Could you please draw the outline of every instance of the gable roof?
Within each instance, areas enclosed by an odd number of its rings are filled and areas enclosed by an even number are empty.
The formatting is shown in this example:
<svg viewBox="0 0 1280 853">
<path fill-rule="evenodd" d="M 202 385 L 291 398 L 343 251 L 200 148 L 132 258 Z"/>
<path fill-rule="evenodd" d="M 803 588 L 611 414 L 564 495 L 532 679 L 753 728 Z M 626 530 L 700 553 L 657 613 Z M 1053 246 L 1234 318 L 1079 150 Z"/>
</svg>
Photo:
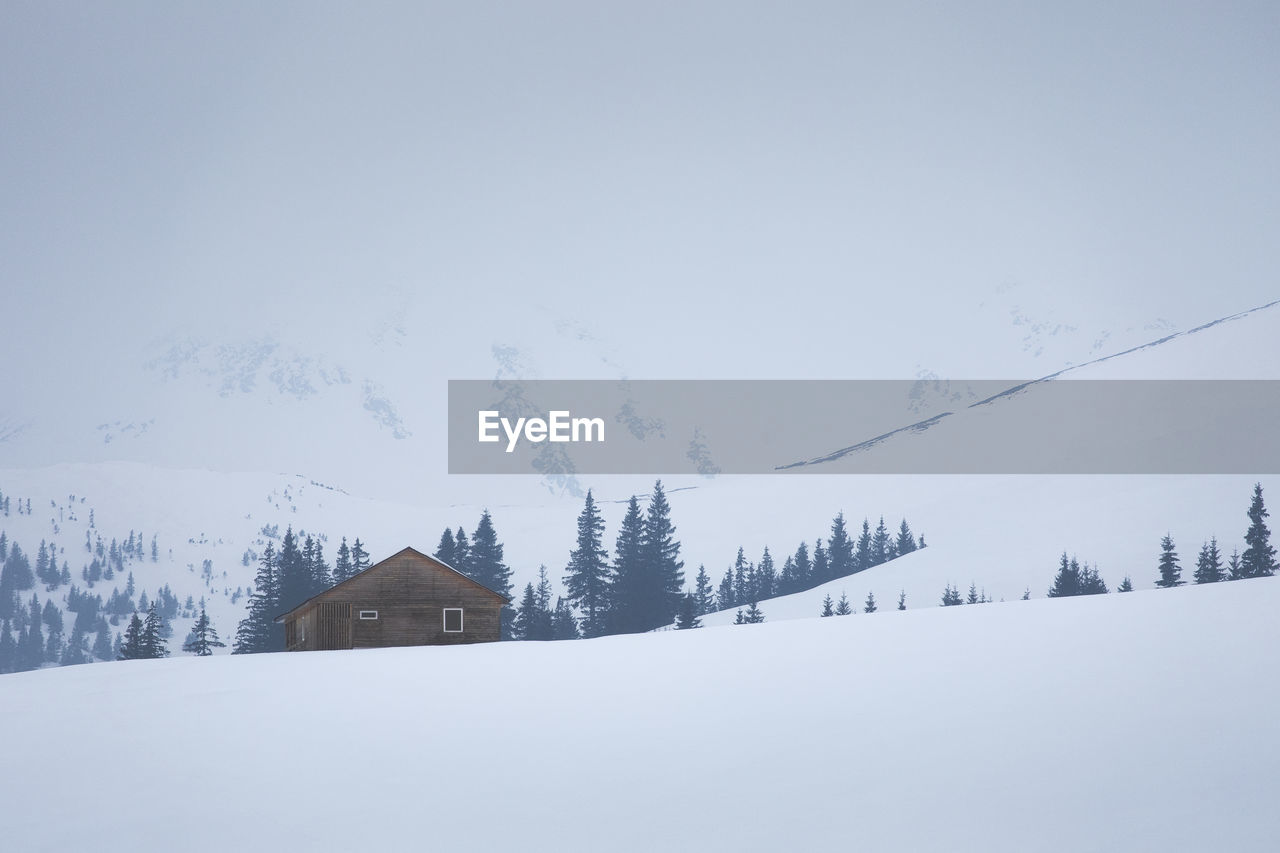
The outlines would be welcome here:
<svg viewBox="0 0 1280 853">
<path fill-rule="evenodd" d="M 407 554 L 424 559 L 452 573 L 481 590 L 490 594 L 505 604 L 510 604 L 510 599 L 446 563 L 438 558 L 423 553 L 411 547 L 406 547 L 356 574 L 308 598 L 290 610 L 274 617 L 273 622 L 279 623 L 285 620 L 288 616 L 305 607 L 316 599 L 344 586 L 354 580 L 378 569 L 391 560 Z"/>
</svg>

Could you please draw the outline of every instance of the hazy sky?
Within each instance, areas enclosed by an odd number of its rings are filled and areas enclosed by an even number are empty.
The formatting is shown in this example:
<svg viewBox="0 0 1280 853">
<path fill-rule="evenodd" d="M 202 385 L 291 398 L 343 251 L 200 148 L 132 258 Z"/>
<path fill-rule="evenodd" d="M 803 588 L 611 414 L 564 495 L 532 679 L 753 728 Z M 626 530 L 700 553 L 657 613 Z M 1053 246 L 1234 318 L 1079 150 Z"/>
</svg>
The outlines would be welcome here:
<svg viewBox="0 0 1280 853">
<path fill-rule="evenodd" d="M 1275 297 L 1280 213 L 1280 6 L 1274 3 L 734 3 L 6 3 L 0 6 L 0 255 L 6 311 L 0 353 L 15 370 L 6 380 L 29 386 L 139 362 L 153 338 L 195 330 L 212 342 L 270 331 L 337 358 L 357 358 L 371 328 L 402 321 L 432 376 L 481 376 L 492 345 L 520 337 L 533 353 L 553 331 L 593 343 L 633 375 L 899 375 L 984 346 L 996 355 L 1018 340 L 967 328 L 979 310 L 993 310 L 992 329 L 1023 319 L 1071 325 L 1090 333 L 1164 320 L 1180 328 Z M 592 375 L 548 355 L 542 375 Z"/>
</svg>

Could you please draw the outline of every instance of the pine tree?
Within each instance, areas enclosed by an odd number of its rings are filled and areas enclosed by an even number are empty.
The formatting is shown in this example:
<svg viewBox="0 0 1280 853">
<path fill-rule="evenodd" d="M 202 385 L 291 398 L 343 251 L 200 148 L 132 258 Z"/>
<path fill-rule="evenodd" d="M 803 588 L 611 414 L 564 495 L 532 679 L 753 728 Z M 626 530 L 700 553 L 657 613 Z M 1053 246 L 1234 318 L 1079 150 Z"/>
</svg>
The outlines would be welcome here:
<svg viewBox="0 0 1280 853">
<path fill-rule="evenodd" d="M 504 562 L 504 547 L 497 537 L 490 512 L 485 509 L 472 536 L 467 560 L 469 573 L 473 579 L 510 600 L 513 590 L 511 581 L 512 571 Z M 512 639 L 515 612 L 510 604 L 504 604 L 501 613 L 501 637 L 505 640 Z"/>
<path fill-rule="evenodd" d="M 610 633 L 632 633 L 644 630 L 640 599 L 642 585 L 641 574 L 644 570 L 643 557 L 644 520 L 637 498 L 632 495 L 620 527 L 614 550 L 613 581 L 610 586 L 610 595 L 608 607 Z"/>
<path fill-rule="evenodd" d="M 552 618 L 552 627 L 553 639 L 562 640 L 579 639 L 581 635 L 577 621 L 574 616 L 570 607 L 563 597 L 557 597 L 557 603 Z"/>
<path fill-rule="evenodd" d="M 342 537 L 341 543 L 336 553 L 336 557 L 334 569 L 334 581 L 337 583 L 347 580 L 355 574 L 352 562 L 352 557 L 351 550 L 347 543 L 346 537 Z"/>
<path fill-rule="evenodd" d="M 695 581 L 695 586 L 693 594 L 694 608 L 694 616 L 700 616 L 715 611 L 716 607 L 715 593 L 711 585 L 710 579 L 703 565 L 699 565 L 699 569 Z"/>
<path fill-rule="evenodd" d="M 224 648 L 226 644 L 221 641 L 216 630 L 212 625 L 204 607 L 201 607 L 200 614 L 193 629 L 193 638 L 183 645 L 183 651 L 200 656 L 209 656 L 213 654 L 213 648 Z"/>
<path fill-rule="evenodd" d="M 279 612 L 288 612 L 313 595 L 313 578 L 305 557 L 298 545 L 290 525 L 283 539 L 276 563 L 276 572 L 279 601 Z"/>
<path fill-rule="evenodd" d="M 834 612 L 835 616 L 840 616 L 851 615 L 853 612 L 850 602 L 849 602 L 846 594 L 842 590 L 842 594 L 836 605 Z"/>
<path fill-rule="evenodd" d="M 764 614 L 759 608 L 756 602 L 751 602 L 748 607 L 741 624 L 757 624 L 765 622 Z"/>
<path fill-rule="evenodd" d="M 975 604 L 979 603 L 979 597 L 976 585 L 976 583 L 971 583 L 966 601 L 967 604 Z"/>
<path fill-rule="evenodd" d="M 702 626 L 697 609 L 697 603 L 694 595 L 690 594 L 682 597 L 676 618 L 675 629 L 680 630 L 696 629 Z"/>
<path fill-rule="evenodd" d="M 1161 541 L 1161 553 L 1159 561 L 1160 578 L 1156 581 L 1156 587 L 1169 588 L 1181 585 L 1186 582 L 1181 580 L 1181 570 L 1178 564 L 1179 562 L 1171 536 L 1167 534 Z"/>
<path fill-rule="evenodd" d="M 716 605 L 720 610 L 728 609 L 735 606 L 739 603 L 736 598 L 734 585 L 733 568 L 728 567 L 719 585 L 716 600 Z"/>
<path fill-rule="evenodd" d="M 539 617 L 536 593 L 533 585 L 530 581 L 526 586 L 515 618 L 514 629 L 514 638 L 520 640 L 533 640 L 544 639 L 537 636 Z"/>
<path fill-rule="evenodd" d="M 824 597 L 822 609 L 820 613 L 820 617 L 829 617 L 834 615 L 833 602 L 829 594 Z"/>
<path fill-rule="evenodd" d="M 106 619 L 100 619 L 97 634 L 92 650 L 94 657 L 102 661 L 108 661 L 114 659 L 115 655 L 113 651 L 111 634 Z"/>
<path fill-rule="evenodd" d="M 743 610 L 740 607 L 736 612 L 735 619 L 733 624 L 740 625 L 745 624 L 745 618 Z"/>
<path fill-rule="evenodd" d="M 772 598 L 776 592 L 777 578 L 773 559 L 767 546 L 765 546 L 756 574 L 756 596 L 761 600 Z"/>
<path fill-rule="evenodd" d="M 864 518 L 860 534 L 857 540 L 855 552 L 855 563 L 857 571 L 864 571 L 872 566 L 872 536 L 868 520 Z"/>
<path fill-rule="evenodd" d="M 914 538 L 905 518 L 903 517 L 895 543 L 896 551 L 899 556 L 915 551 L 917 548 Z"/>
<path fill-rule="evenodd" d="M 353 575 L 362 572 L 370 567 L 371 563 L 369 556 L 359 538 L 356 538 L 351 548 L 352 570 Z"/>
<path fill-rule="evenodd" d="M 882 564 L 888 560 L 888 551 L 889 535 L 882 515 L 879 522 L 872 539 L 871 550 L 871 565 L 878 565 Z"/>
<path fill-rule="evenodd" d="M 143 651 L 143 657 L 150 658 L 168 657 L 169 652 L 162 636 L 162 619 L 154 603 L 149 610 L 147 616 L 143 621 L 143 628 L 141 638 L 141 643 Z"/>
<path fill-rule="evenodd" d="M 1048 597 L 1063 597 L 1080 595 L 1080 577 L 1078 564 L 1074 558 L 1069 561 L 1065 550 L 1060 559 L 1060 568 L 1052 586 L 1047 593 Z"/>
<path fill-rule="evenodd" d="M 143 644 L 143 636 L 144 624 L 135 610 L 126 629 L 122 646 L 117 657 L 118 660 L 132 660 L 147 657 Z"/>
<path fill-rule="evenodd" d="M 239 624 L 233 646 L 233 654 L 245 654 L 284 650 L 283 634 L 274 623 L 274 616 L 280 612 L 277 564 L 273 543 L 269 541 L 259 561 L 259 566 L 254 582 L 252 593 L 249 598 L 247 615 Z"/>
<path fill-rule="evenodd" d="M 442 533 L 434 557 L 450 567 L 457 568 L 456 547 L 453 531 L 447 526 Z"/>
<path fill-rule="evenodd" d="M 323 555 L 323 543 L 317 539 L 313 542 L 310 559 L 308 564 L 312 580 L 312 595 L 317 594 L 330 588 L 335 582 Z M 309 542 L 312 537 L 308 536 Z"/>
<path fill-rule="evenodd" d="M 902 611 L 906 610 L 905 599 L 906 599 L 905 590 L 901 590 L 897 606 L 897 610 Z"/>
<path fill-rule="evenodd" d="M 823 545 L 821 538 L 815 541 L 813 554 L 811 583 L 815 585 L 821 584 L 831 579 L 831 576 L 827 554 Z"/>
<path fill-rule="evenodd" d="M 679 559 L 680 545 L 675 538 L 675 528 L 671 521 L 669 506 L 660 480 L 655 483 L 644 522 L 642 546 L 644 566 L 643 605 L 644 618 L 642 630 L 648 630 L 673 622 L 684 588 L 683 561 Z"/>
<path fill-rule="evenodd" d="M 1134 590 L 1130 577 L 1126 575 L 1117 589 L 1118 592 L 1130 592 Z"/>
<path fill-rule="evenodd" d="M 1110 591 L 1095 565 L 1091 566 L 1086 562 L 1079 571 L 1080 585 L 1080 595 L 1087 595 L 1106 594 Z"/>
<path fill-rule="evenodd" d="M 1246 548 L 1240 559 L 1240 570 L 1242 577 L 1249 578 L 1272 576 L 1277 571 L 1276 550 L 1270 543 L 1270 532 L 1265 522 L 1269 514 L 1264 505 L 1261 483 L 1255 483 L 1253 496 L 1248 514 L 1250 525 L 1245 535 Z"/>
<path fill-rule="evenodd" d="M 864 604 L 864 613 L 872 613 L 876 612 L 877 608 L 874 596 L 874 592 L 869 592 Z"/>
<path fill-rule="evenodd" d="M 954 588 L 948 583 L 944 591 L 942 599 L 942 606 L 953 606 L 960 605 L 964 603 L 958 589 Z"/>
<path fill-rule="evenodd" d="M 733 567 L 733 600 L 735 605 L 740 605 L 744 603 L 750 598 L 748 562 L 745 558 L 745 550 L 740 546 Z"/>
<path fill-rule="evenodd" d="M 451 566 L 464 574 L 471 575 L 471 546 L 463 528 L 459 526 L 455 532 L 453 554 L 454 561 Z"/>
<path fill-rule="evenodd" d="M 1244 577 L 1238 550 L 1233 549 L 1232 554 L 1228 561 L 1227 570 L 1227 580 L 1238 580 Z"/>
<path fill-rule="evenodd" d="M 1223 581 L 1225 577 L 1216 537 L 1212 537 L 1210 541 L 1203 544 L 1197 559 L 1197 566 L 1194 576 L 1195 584 L 1213 583 Z"/>
<path fill-rule="evenodd" d="M 583 509 L 578 518 L 576 547 L 571 552 L 563 580 L 568 599 L 583 615 L 581 630 L 586 637 L 602 636 L 608 629 L 607 611 L 610 577 L 607 552 L 603 547 L 604 521 L 589 489 Z"/>
<path fill-rule="evenodd" d="M 843 577 L 855 572 L 857 568 L 854 559 L 854 544 L 847 532 L 842 511 L 832 520 L 831 534 L 828 540 L 827 555 L 829 574 L 831 578 Z"/>
<path fill-rule="evenodd" d="M 789 591 L 794 592 L 809 588 L 813 581 L 813 566 L 810 558 L 807 544 L 802 541 L 797 548 L 794 558 L 795 586 Z"/>
</svg>

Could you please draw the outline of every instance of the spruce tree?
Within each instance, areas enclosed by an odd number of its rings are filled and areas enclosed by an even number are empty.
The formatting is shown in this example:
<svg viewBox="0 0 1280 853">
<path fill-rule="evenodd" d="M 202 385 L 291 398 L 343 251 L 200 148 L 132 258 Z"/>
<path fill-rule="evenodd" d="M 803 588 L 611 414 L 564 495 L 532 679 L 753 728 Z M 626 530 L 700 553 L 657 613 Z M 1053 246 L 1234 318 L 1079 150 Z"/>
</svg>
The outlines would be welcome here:
<svg viewBox="0 0 1280 853">
<path fill-rule="evenodd" d="M 680 630 L 694 629 L 701 627 L 695 596 L 690 593 L 682 597 L 675 624 L 675 629 Z"/>
<path fill-rule="evenodd" d="M 905 518 L 902 519 L 897 538 L 895 542 L 896 551 L 899 556 L 915 551 L 917 548 L 914 538 Z"/>
<path fill-rule="evenodd" d="M 1063 597 L 1080 595 L 1080 577 L 1078 564 L 1074 558 L 1069 560 L 1065 550 L 1060 559 L 1060 567 L 1053 584 L 1047 593 L 1048 597 Z"/>
<path fill-rule="evenodd" d="M 850 603 L 845 592 L 842 591 L 841 596 L 836 605 L 834 612 L 836 616 L 852 615 L 853 611 Z"/>
<path fill-rule="evenodd" d="M 579 639 L 581 635 L 578 624 L 568 603 L 563 597 L 557 597 L 557 603 L 552 618 L 552 625 L 553 639 L 562 640 Z"/>
<path fill-rule="evenodd" d="M 371 563 L 369 555 L 358 537 L 354 541 L 351 549 L 352 569 L 353 575 L 362 572 L 370 567 Z"/>
<path fill-rule="evenodd" d="M 812 568 L 812 578 L 811 583 L 815 585 L 824 583 L 831 579 L 827 553 L 826 552 L 820 537 L 815 542 L 813 553 Z"/>
<path fill-rule="evenodd" d="M 457 568 L 456 553 L 456 545 L 453 532 L 449 527 L 446 527 L 441 535 L 434 557 L 450 567 Z"/>
<path fill-rule="evenodd" d="M 1181 578 L 1181 570 L 1173 541 L 1170 535 L 1166 534 L 1161 541 L 1161 554 L 1159 560 L 1159 578 L 1156 582 L 1156 586 L 1164 588 L 1176 587 L 1185 583 Z"/>
<path fill-rule="evenodd" d="M 888 553 L 889 535 L 883 517 L 881 515 L 878 525 L 872 538 L 871 551 L 871 565 L 878 565 L 882 564 L 888 560 Z"/>
<path fill-rule="evenodd" d="M 767 546 L 765 546 L 756 574 L 756 595 L 761 601 L 771 598 L 777 593 L 777 576 L 773 559 Z"/>
<path fill-rule="evenodd" d="M 620 526 L 614 550 L 613 581 L 610 586 L 610 594 L 608 608 L 610 633 L 632 633 L 645 630 L 641 603 L 643 562 L 644 519 L 636 497 L 632 495 Z"/>
<path fill-rule="evenodd" d="M 1244 577 L 1238 550 L 1234 549 L 1228 561 L 1227 568 L 1227 580 L 1238 580 Z"/>
<path fill-rule="evenodd" d="M 905 603 L 906 596 L 905 594 L 905 590 L 901 590 L 897 606 L 897 610 L 902 611 L 907 609 Z"/>
<path fill-rule="evenodd" d="M 313 581 L 311 569 L 297 543 L 295 535 L 289 525 L 283 539 L 276 563 L 276 573 L 280 612 L 289 612 L 313 595 Z"/>
<path fill-rule="evenodd" d="M 854 544 L 847 531 L 842 511 L 832 520 L 831 534 L 828 540 L 827 555 L 829 574 L 831 578 L 843 577 L 855 572 L 857 568 L 854 559 Z"/>
<path fill-rule="evenodd" d="M 209 656 L 213 654 L 213 648 L 225 648 L 225 643 L 221 641 L 216 630 L 212 625 L 204 607 L 201 607 L 200 613 L 192 632 L 193 638 L 183 645 L 183 651 L 200 656 Z"/>
<path fill-rule="evenodd" d="M 872 536 L 868 520 L 864 518 L 860 534 L 857 540 L 855 551 L 855 562 L 857 571 L 863 571 L 873 566 L 872 555 Z"/>
<path fill-rule="evenodd" d="M 283 650 L 283 631 L 273 622 L 275 615 L 280 614 L 278 579 L 276 560 L 273 544 L 269 541 L 259 561 L 259 566 L 254 582 L 252 593 L 249 597 L 247 616 L 239 623 L 233 647 L 233 654 L 247 654 Z"/>
<path fill-rule="evenodd" d="M 733 567 L 733 598 L 735 605 L 740 605 L 746 602 L 750 597 L 748 563 L 745 557 L 745 549 L 740 546 Z"/>
<path fill-rule="evenodd" d="M 953 587 L 948 583 L 945 588 L 942 600 L 942 606 L 954 606 L 964 604 L 963 599 L 957 589 Z"/>
<path fill-rule="evenodd" d="M 511 581 L 512 571 L 504 562 L 504 549 L 497 536 L 490 513 L 485 509 L 472 536 L 467 560 L 469 573 L 473 579 L 510 600 L 513 590 Z M 501 635 L 504 640 L 512 639 L 512 627 L 515 615 L 514 608 L 508 603 L 501 609 Z"/>
<path fill-rule="evenodd" d="M 117 658 L 119 660 L 132 660 L 146 657 L 143 641 L 144 624 L 135 610 L 125 631 L 124 639 Z"/>
<path fill-rule="evenodd" d="M 334 580 L 336 584 L 351 578 L 355 573 L 353 568 L 351 550 L 347 543 L 346 537 L 342 537 L 341 543 L 336 553 L 334 569 Z"/>
<path fill-rule="evenodd" d="M 1117 589 L 1117 592 L 1131 592 L 1134 588 L 1130 577 L 1126 575 Z"/>
<path fill-rule="evenodd" d="M 829 594 L 826 594 L 823 601 L 823 605 L 820 614 L 821 617 L 829 617 L 834 615 L 833 602 Z"/>
<path fill-rule="evenodd" d="M 534 640 L 545 639 L 538 636 L 539 611 L 535 589 L 531 582 L 526 584 L 522 598 L 517 610 L 514 625 L 514 638 L 518 640 Z"/>
<path fill-rule="evenodd" d="M 599 636 L 607 632 L 608 625 L 607 610 L 610 576 L 607 551 L 603 548 L 604 521 L 589 489 L 583 509 L 578 518 L 576 547 L 571 551 L 563 580 L 568 599 L 583 615 L 581 630 L 586 637 Z"/>
<path fill-rule="evenodd" d="M 766 620 L 763 613 L 755 602 L 751 602 L 748 607 L 743 619 L 743 624 L 757 624 L 762 623 Z"/>
<path fill-rule="evenodd" d="M 1096 565 L 1091 566 L 1086 562 L 1079 571 L 1080 585 L 1080 595 L 1108 594 L 1109 590 Z"/>
<path fill-rule="evenodd" d="M 143 622 L 143 628 L 141 638 L 141 643 L 143 651 L 143 657 L 150 658 L 168 657 L 169 652 L 162 636 L 162 619 L 154 602 Z"/>
<path fill-rule="evenodd" d="M 813 583 L 813 568 L 807 544 L 802 541 L 797 548 L 794 558 L 795 585 L 789 592 L 798 591 L 809 588 Z"/>
<path fill-rule="evenodd" d="M 864 613 L 872 613 L 876 612 L 877 608 L 873 592 L 869 591 L 868 595 L 864 603 Z"/>
<path fill-rule="evenodd" d="M 1197 565 L 1194 575 L 1195 584 L 1213 583 L 1223 581 L 1225 577 L 1216 537 L 1212 537 L 1210 541 L 1203 544 L 1197 559 Z"/>
<path fill-rule="evenodd" d="M 1272 576 L 1277 571 L 1276 550 L 1270 543 L 1270 532 L 1265 522 L 1269 514 L 1264 505 L 1261 483 L 1256 483 L 1248 515 L 1250 524 L 1245 536 L 1246 547 L 1240 559 L 1240 572 L 1242 577 L 1249 578 Z"/>
<path fill-rule="evenodd" d="M 454 561 L 452 567 L 471 577 L 471 546 L 463 528 L 459 526 L 455 532 L 453 554 Z"/>
<path fill-rule="evenodd" d="M 716 610 L 716 597 L 704 565 L 700 565 L 696 577 L 693 595 L 695 616 L 701 616 Z"/>
<path fill-rule="evenodd" d="M 716 598 L 716 605 L 718 609 L 724 610 L 735 606 L 739 603 L 736 598 L 734 585 L 733 568 L 728 567 L 719 585 Z"/>
<path fill-rule="evenodd" d="M 679 559 L 680 545 L 675 536 L 676 529 L 671 521 L 669 504 L 659 479 L 655 484 L 644 521 L 642 547 L 644 567 L 643 606 L 644 617 L 642 630 L 649 630 L 674 621 L 684 586 L 683 561 Z"/>
<path fill-rule="evenodd" d="M 975 604 L 979 603 L 979 597 L 975 582 L 971 582 L 966 601 L 967 604 Z"/>
</svg>

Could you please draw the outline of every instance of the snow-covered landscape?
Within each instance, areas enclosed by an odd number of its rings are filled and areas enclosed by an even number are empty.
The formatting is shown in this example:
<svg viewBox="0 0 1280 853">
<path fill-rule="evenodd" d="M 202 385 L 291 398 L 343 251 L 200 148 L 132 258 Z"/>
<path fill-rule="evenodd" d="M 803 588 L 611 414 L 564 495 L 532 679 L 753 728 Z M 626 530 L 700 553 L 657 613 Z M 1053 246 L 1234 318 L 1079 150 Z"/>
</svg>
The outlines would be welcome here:
<svg viewBox="0 0 1280 853">
<path fill-rule="evenodd" d="M 0 108 L 14 130 L 0 141 L 0 731 L 0 850 L 454 849 L 494 850 L 1271 850 L 1280 834 L 1280 737 L 1275 519 L 1280 475 L 1271 461 L 1203 474 L 856 474 L 874 453 L 923 458 L 1018 428 L 1039 388 L 1081 380 L 1280 380 L 1280 170 L 1277 166 L 1280 13 L 1263 3 L 1208 7 L 1078 6 L 1053 12 L 1000 2 L 959 7 L 673 4 L 344 7 L 7 6 L 0 11 Z M 926 430 L 907 415 L 886 436 L 841 430 L 829 447 L 776 442 L 776 475 L 594 474 L 563 468 L 518 475 L 449 474 L 448 381 L 454 380 L 910 380 L 950 411 Z M 501 643 L 285 653 L 249 630 L 301 601 L 281 594 L 282 556 L 306 547 L 307 596 L 410 547 L 511 598 Z M 604 617 L 591 621 L 581 540 L 588 493 L 598 511 Z M 954 390 L 975 379 L 1031 389 L 979 405 Z M 632 584 L 642 568 L 664 592 L 641 616 Z M 189 652 L 202 612 L 225 645 Z M 581 639 L 535 642 L 552 612 Z M 149 613 L 159 646 L 130 644 Z M 1119 426 L 1097 413 L 1098 441 Z"/>
</svg>

